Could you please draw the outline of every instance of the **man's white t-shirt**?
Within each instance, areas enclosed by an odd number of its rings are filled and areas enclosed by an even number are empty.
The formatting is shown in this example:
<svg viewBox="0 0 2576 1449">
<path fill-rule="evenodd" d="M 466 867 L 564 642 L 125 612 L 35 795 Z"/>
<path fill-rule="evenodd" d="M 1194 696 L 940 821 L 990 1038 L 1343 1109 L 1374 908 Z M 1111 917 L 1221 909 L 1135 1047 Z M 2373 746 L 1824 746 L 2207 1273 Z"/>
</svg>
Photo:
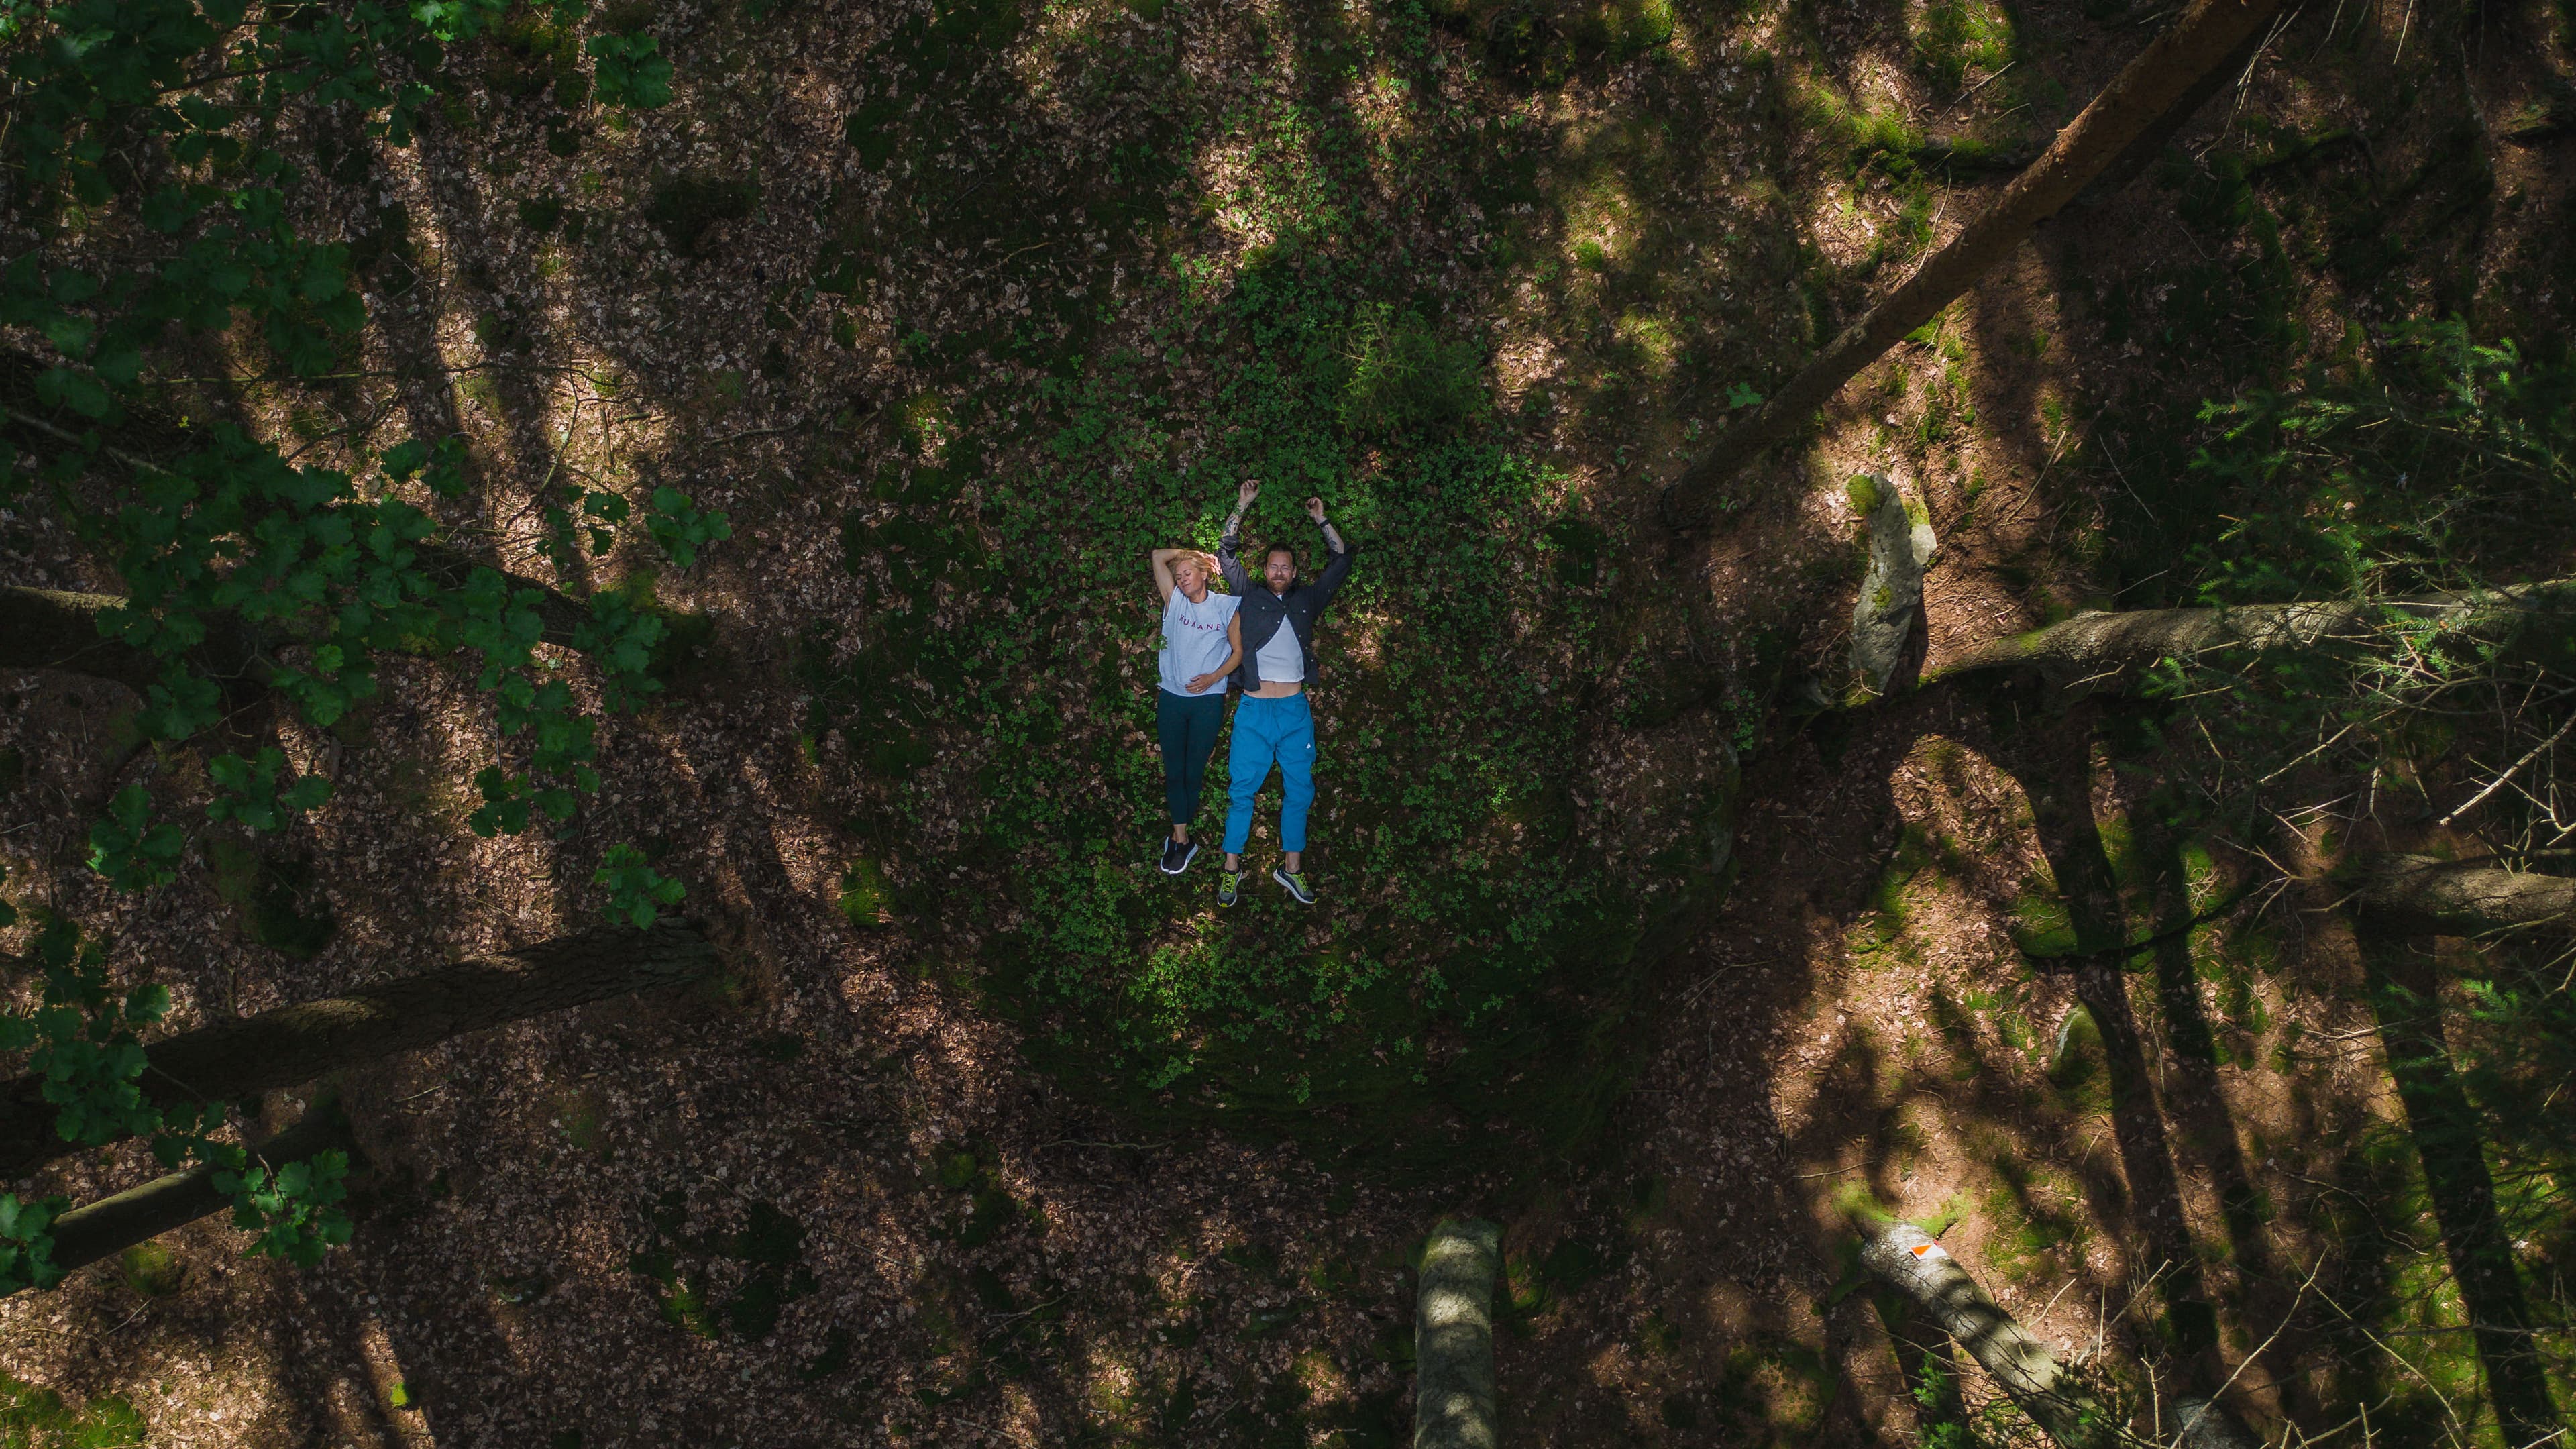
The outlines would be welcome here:
<svg viewBox="0 0 2576 1449">
<path fill-rule="evenodd" d="M 1256 653 L 1259 679 L 1265 684 L 1276 682 L 1304 682 L 1304 657 L 1292 622 L 1283 617 L 1269 640 Z"/>
<path fill-rule="evenodd" d="M 1189 688 L 1190 679 L 1214 671 L 1224 664 L 1231 650 L 1227 636 L 1228 625 L 1241 606 L 1241 597 L 1210 590 L 1204 599 L 1194 604 L 1180 588 L 1173 588 L 1167 601 L 1163 621 L 1163 644 L 1159 657 L 1160 687 L 1184 698 L 1222 697 L 1227 682 L 1220 680 L 1194 695 Z"/>
</svg>

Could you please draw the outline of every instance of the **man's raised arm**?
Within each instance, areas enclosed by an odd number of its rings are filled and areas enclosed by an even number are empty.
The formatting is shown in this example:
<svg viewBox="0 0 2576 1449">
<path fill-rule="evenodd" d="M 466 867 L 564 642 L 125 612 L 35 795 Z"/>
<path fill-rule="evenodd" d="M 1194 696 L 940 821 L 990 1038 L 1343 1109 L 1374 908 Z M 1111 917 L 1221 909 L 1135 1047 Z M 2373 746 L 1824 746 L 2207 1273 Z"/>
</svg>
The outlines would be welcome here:
<svg viewBox="0 0 2576 1449">
<path fill-rule="evenodd" d="M 1320 597 L 1318 609 L 1328 602 L 1349 574 L 1357 551 L 1346 543 L 1333 524 L 1324 517 L 1321 499 L 1309 499 L 1308 510 L 1324 536 L 1329 557 L 1314 586 Z"/>
<path fill-rule="evenodd" d="M 1239 597 L 1248 593 L 1250 586 L 1249 578 L 1240 562 L 1240 529 L 1243 515 L 1258 494 L 1261 485 L 1257 479 L 1246 479 L 1239 487 L 1237 504 L 1226 520 L 1217 553 L 1220 570 L 1231 591 Z"/>
</svg>

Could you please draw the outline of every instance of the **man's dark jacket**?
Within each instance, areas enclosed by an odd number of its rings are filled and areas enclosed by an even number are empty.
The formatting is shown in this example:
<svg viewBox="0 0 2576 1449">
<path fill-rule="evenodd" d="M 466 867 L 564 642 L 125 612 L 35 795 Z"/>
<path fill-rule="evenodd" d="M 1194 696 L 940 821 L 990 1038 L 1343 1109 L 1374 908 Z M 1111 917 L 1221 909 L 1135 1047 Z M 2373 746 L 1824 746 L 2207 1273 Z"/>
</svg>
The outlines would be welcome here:
<svg viewBox="0 0 2576 1449">
<path fill-rule="evenodd" d="M 1315 582 L 1294 582 L 1284 595 L 1273 594 L 1262 577 L 1247 573 L 1239 556 L 1239 530 L 1230 530 L 1222 538 L 1217 555 L 1223 577 L 1240 600 L 1239 618 L 1243 658 L 1233 677 L 1234 686 L 1248 693 L 1261 684 L 1257 658 L 1262 647 L 1269 643 L 1283 620 L 1290 624 L 1300 648 L 1303 667 L 1301 682 L 1310 686 L 1318 679 L 1312 633 L 1318 619 L 1350 571 L 1357 549 L 1347 544 L 1332 552 L 1330 534 L 1325 543 L 1332 556 Z"/>
</svg>

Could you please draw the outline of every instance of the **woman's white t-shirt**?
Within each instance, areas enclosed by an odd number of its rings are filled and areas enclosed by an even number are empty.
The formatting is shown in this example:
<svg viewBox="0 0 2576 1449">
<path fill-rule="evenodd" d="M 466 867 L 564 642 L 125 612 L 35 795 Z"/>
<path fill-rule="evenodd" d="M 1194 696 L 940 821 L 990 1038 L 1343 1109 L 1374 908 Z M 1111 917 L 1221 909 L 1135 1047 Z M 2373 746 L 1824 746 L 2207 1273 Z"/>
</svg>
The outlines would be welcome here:
<svg viewBox="0 0 2576 1449">
<path fill-rule="evenodd" d="M 1189 688 L 1189 680 L 1222 667 L 1232 650 L 1226 632 L 1241 603 L 1240 597 L 1211 590 L 1202 601 L 1193 604 L 1182 589 L 1173 588 L 1167 601 L 1163 621 L 1163 645 L 1159 656 L 1160 688 L 1186 698 L 1221 697 L 1227 685 L 1223 679 L 1194 695 Z"/>
</svg>

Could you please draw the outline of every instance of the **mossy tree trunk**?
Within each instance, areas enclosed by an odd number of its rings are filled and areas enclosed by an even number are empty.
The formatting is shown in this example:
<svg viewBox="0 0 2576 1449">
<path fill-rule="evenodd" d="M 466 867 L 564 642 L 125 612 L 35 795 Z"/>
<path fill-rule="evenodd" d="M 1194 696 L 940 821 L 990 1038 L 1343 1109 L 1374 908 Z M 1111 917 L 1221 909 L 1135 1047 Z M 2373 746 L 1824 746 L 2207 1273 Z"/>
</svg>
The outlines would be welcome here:
<svg viewBox="0 0 2576 1449">
<path fill-rule="evenodd" d="M 1926 682 L 1987 670 L 2026 668 L 2061 686 L 2118 690 L 2134 687 L 2147 670 L 2162 660 L 2233 651 L 2252 652 L 2370 643 L 2393 616 L 2436 624 L 2446 636 L 2504 643 L 2533 623 L 2576 619 L 2576 581 L 2555 580 L 2474 593 L 2374 601 L 2330 601 L 2093 613 L 1975 647 L 1927 676 Z"/>
<path fill-rule="evenodd" d="M 1837 336 L 1768 400 L 1730 428 L 1686 469 L 1666 493 L 1668 513 L 1679 521 L 1699 515 L 1712 491 L 1823 406 L 1847 381 L 1956 298 L 2071 199 L 2225 60 L 2279 8 L 2280 0 L 2197 0 L 2132 62 L 2064 129 L 2044 154 L 2010 182 L 1995 203 L 1925 261 L 1905 282 Z"/>
<path fill-rule="evenodd" d="M 176 1035 L 150 1046 L 140 1089 L 155 1104 L 231 1101 L 313 1081 L 334 1071 L 473 1032 L 621 995 L 687 984 L 713 975 L 722 961 L 717 947 L 692 927 L 666 922 L 648 930 L 600 929 L 394 981 L 349 995 L 293 1005 Z M 0 1182 L 14 1182 L 48 1161 L 88 1149 L 86 1144 L 64 1142 L 54 1128 L 58 1109 L 42 1098 L 43 1079 L 23 1076 L 0 1090 Z"/>
<path fill-rule="evenodd" d="M 1425 1247 L 1417 1306 L 1417 1387 L 1415 1449 L 1494 1449 L 1497 1444 L 1497 1394 L 1493 1356 L 1492 1299 L 1501 1264 L 1500 1231 L 1495 1223 L 1475 1219 L 1445 1219 L 1435 1227 Z"/>
</svg>

